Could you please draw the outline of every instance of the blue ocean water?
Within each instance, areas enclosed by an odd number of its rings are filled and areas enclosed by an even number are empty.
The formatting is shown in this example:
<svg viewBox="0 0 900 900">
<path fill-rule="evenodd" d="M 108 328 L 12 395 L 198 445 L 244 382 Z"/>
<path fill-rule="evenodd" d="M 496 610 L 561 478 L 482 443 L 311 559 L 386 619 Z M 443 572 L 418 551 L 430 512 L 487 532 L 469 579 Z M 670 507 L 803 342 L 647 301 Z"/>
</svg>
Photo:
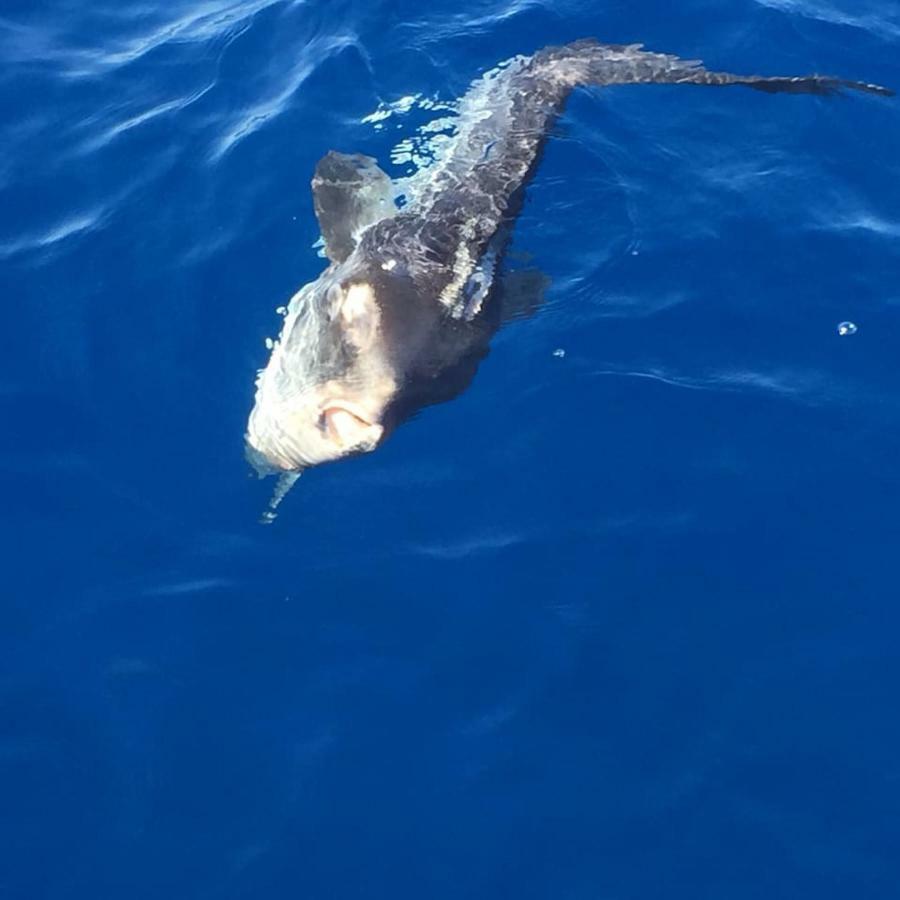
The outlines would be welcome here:
<svg viewBox="0 0 900 900">
<path fill-rule="evenodd" d="M 5 1 L 0 12 L 0 260 L 5 286 L 0 389 L 4 568 L 0 623 L 0 898 L 546 898 L 591 900 L 896 897 L 900 874 L 898 511 L 900 504 L 900 106 L 863 95 L 829 99 L 643 85 L 577 92 L 549 145 L 516 230 L 511 254 L 552 279 L 542 310 L 502 330 L 468 393 L 409 422 L 377 453 L 306 474 L 269 528 L 257 524 L 271 485 L 249 478 L 241 443 L 255 375 L 281 322 L 274 310 L 322 268 L 308 184 L 317 159 L 330 149 L 376 155 L 393 175 L 392 151 L 427 120 L 420 101 L 449 102 L 498 60 L 583 36 L 645 44 L 736 72 L 828 73 L 900 87 L 900 11 L 886 0 L 738 0 L 594 4 L 583 0 L 389 0 Z"/>
</svg>

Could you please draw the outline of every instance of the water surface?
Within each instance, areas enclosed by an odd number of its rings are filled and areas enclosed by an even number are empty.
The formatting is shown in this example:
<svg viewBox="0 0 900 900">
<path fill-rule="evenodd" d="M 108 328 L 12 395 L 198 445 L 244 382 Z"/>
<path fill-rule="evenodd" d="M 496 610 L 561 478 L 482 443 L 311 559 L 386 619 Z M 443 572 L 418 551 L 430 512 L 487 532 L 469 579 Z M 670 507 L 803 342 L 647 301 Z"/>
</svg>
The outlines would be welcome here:
<svg viewBox="0 0 900 900">
<path fill-rule="evenodd" d="M 900 15 L 885 0 L 690 0 L 682 5 L 488 0 L 448 3 L 246 0 L 7 3 L 0 19 L 0 260 L 6 288 L 0 390 L 5 590 L 0 605 L 0 896 L 7 898 L 571 898 L 889 898 L 898 884 L 897 554 L 900 286 L 900 113 L 897 103 L 863 95 L 831 100 L 657 85 L 585 91 L 574 95 L 529 192 L 511 252 L 514 265 L 537 267 L 553 280 L 543 310 L 501 332 L 469 393 L 408 423 L 376 454 L 307 474 L 271 528 L 255 524 L 269 494 L 242 460 L 242 432 L 280 304 L 322 268 L 307 182 L 327 149 L 376 155 L 393 176 L 407 175 L 425 124 L 501 58 L 588 35 L 704 59 L 713 68 L 781 74 L 823 72 L 900 86 Z"/>
</svg>

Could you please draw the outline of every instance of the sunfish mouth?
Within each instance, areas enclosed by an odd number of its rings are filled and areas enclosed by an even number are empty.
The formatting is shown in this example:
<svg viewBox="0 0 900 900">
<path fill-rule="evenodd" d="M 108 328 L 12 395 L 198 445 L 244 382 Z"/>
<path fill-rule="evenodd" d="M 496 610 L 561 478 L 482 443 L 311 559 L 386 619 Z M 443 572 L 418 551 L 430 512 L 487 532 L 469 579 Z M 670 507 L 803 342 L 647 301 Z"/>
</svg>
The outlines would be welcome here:
<svg viewBox="0 0 900 900">
<path fill-rule="evenodd" d="M 355 450 L 371 450 L 377 445 L 384 432 L 383 426 L 373 421 L 373 417 L 358 404 L 343 400 L 330 402 L 322 409 L 321 420 L 321 427 L 328 438 L 345 451 Z"/>
<path fill-rule="evenodd" d="M 296 460 L 278 444 L 269 443 L 264 447 L 258 446 L 255 440 L 248 435 L 245 441 L 245 457 L 255 470 L 260 478 L 268 476 L 301 471 L 306 465 L 300 461 Z"/>
</svg>

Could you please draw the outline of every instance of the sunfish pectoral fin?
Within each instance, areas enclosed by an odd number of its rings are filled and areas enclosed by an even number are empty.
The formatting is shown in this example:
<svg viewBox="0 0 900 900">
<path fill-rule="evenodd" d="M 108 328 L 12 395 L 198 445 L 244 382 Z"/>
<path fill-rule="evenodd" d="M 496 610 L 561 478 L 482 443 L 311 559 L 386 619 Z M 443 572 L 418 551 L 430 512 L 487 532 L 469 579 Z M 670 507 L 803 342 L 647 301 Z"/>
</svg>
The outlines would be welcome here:
<svg viewBox="0 0 900 900">
<path fill-rule="evenodd" d="M 390 179 L 373 158 L 359 154 L 344 154 L 330 150 L 318 163 L 312 181 L 312 189 L 315 210 L 328 258 L 333 262 L 342 262 L 353 251 L 360 233 L 375 222 L 394 215 L 397 210 L 394 200 L 394 189 Z"/>
<path fill-rule="evenodd" d="M 548 276 L 536 269 L 524 269 L 506 273 L 499 281 L 499 288 L 502 324 L 534 315 L 543 304 L 546 291 L 551 282 Z"/>
</svg>

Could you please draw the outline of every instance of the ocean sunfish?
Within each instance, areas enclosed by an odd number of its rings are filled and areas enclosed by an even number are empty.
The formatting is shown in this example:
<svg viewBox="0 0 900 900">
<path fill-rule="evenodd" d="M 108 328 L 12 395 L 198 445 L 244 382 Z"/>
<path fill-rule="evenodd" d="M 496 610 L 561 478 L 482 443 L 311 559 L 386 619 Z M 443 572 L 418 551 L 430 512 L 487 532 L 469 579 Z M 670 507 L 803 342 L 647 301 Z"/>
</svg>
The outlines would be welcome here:
<svg viewBox="0 0 900 900">
<path fill-rule="evenodd" d="M 816 75 L 792 77 L 745 76 L 706 70 L 699 62 L 642 50 L 642 45 L 609 45 L 583 40 L 511 59 L 474 82 L 460 101 L 451 144 L 400 209 L 397 187 L 369 156 L 328 152 L 318 164 L 312 182 L 313 201 L 329 264 L 317 280 L 301 288 L 289 302 L 280 337 L 256 383 L 256 394 L 246 433 L 247 458 L 261 475 L 283 473 L 272 509 L 302 469 L 376 449 L 398 424 L 421 408 L 454 397 L 467 387 L 503 318 L 503 291 L 495 282 L 495 272 L 542 148 L 571 91 L 578 86 L 650 83 L 746 87 L 765 92 L 828 95 L 847 88 L 887 96 L 894 92 L 876 85 Z"/>
</svg>

